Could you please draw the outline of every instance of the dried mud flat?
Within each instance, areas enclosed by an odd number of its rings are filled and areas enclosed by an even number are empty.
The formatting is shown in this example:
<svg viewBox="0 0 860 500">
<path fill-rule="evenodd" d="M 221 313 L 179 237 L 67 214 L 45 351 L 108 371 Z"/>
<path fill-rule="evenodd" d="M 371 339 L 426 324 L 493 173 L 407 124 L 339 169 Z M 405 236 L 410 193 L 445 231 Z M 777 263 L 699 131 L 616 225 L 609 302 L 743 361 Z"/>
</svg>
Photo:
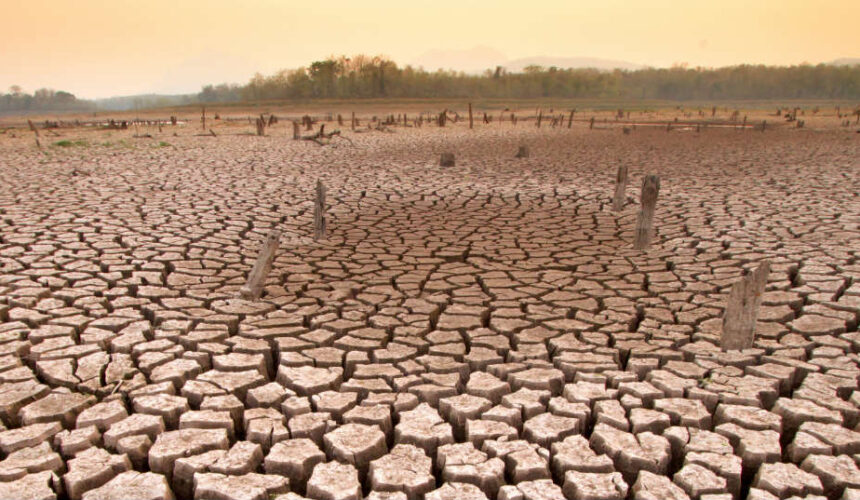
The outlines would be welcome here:
<svg viewBox="0 0 860 500">
<path fill-rule="evenodd" d="M 287 127 L 274 127 L 266 138 L 222 133 L 217 137 L 165 136 L 166 146 L 129 138 L 128 145 L 36 150 L 30 136 L 0 141 L 0 499 L 476 499 L 687 499 L 860 498 L 860 332 L 860 172 L 858 135 L 835 130 L 691 131 L 557 129 L 483 127 L 470 131 L 460 125 L 356 134 L 327 147 L 287 139 Z M 719 351 L 722 312 L 730 286 L 765 258 L 772 264 L 752 350 Z M 661 175 L 654 243 L 649 251 L 633 251 L 631 243 L 643 174 Z M 273 226 L 285 232 L 261 300 L 237 298 L 262 242 Z M 328 237 L 313 241 L 313 192 L 319 178 L 328 189 Z M 622 162 L 631 168 L 627 207 L 618 213 L 610 208 L 616 169 Z M 456 153 L 456 167 L 437 166 L 444 151 Z M 530 158 L 513 158 L 520 144 L 529 145 Z"/>
</svg>

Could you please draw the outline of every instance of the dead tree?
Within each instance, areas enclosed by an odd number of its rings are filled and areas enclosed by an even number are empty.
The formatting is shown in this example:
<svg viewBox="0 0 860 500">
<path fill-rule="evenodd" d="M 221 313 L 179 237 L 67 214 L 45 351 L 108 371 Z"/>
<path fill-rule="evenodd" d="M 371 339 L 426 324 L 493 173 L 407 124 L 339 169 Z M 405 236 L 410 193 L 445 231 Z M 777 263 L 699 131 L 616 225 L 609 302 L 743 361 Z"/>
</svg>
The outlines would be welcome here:
<svg viewBox="0 0 860 500">
<path fill-rule="evenodd" d="M 643 180 L 640 201 L 641 207 L 638 216 L 635 228 L 634 243 L 634 248 L 638 250 L 646 250 L 650 245 L 653 233 L 653 221 L 656 204 L 660 186 L 660 181 L 658 175 L 647 175 Z"/>
<path fill-rule="evenodd" d="M 355 112 L 352 112 L 351 117 L 351 130 L 355 131 L 357 124 L 356 115 L 355 117 Z"/>
<path fill-rule="evenodd" d="M 766 286 L 770 269 L 769 261 L 763 261 L 756 270 L 748 274 L 733 285 L 730 291 L 723 318 L 721 338 L 721 347 L 723 351 L 747 349 L 754 345 L 755 329 L 763 294 Z"/>
<path fill-rule="evenodd" d="M 305 127 L 306 131 L 308 131 L 312 130 L 313 126 L 313 120 L 309 115 L 305 115 L 302 117 L 302 121 Z"/>
<path fill-rule="evenodd" d="M 201 112 L 201 117 L 202 129 L 205 133 L 206 127 L 206 121 L 205 110 L 205 106 L 203 106 Z"/>
<path fill-rule="evenodd" d="M 256 119 L 256 135 L 259 136 L 264 136 L 265 134 L 265 129 L 266 123 L 263 119 L 262 117 Z"/>
<path fill-rule="evenodd" d="M 325 214 L 326 210 L 326 189 L 319 178 L 316 185 L 314 209 L 314 240 L 318 240 L 326 237 L 326 218 Z"/>
<path fill-rule="evenodd" d="M 572 123 L 574 116 L 575 112 L 575 108 L 570 111 L 568 122 L 568 127 L 569 129 L 572 127 Z"/>
<path fill-rule="evenodd" d="M 471 102 L 469 103 L 468 103 L 469 123 L 469 128 L 473 130 L 473 117 L 472 106 Z"/>
<path fill-rule="evenodd" d="M 300 135 L 300 126 L 299 122 L 294 120 L 292 123 L 293 127 L 293 140 L 298 140 L 301 138 Z"/>
<path fill-rule="evenodd" d="M 39 133 L 37 129 L 31 120 L 28 119 L 28 124 L 31 131 L 34 132 L 36 146 L 41 150 L 41 146 L 39 137 Z"/>
<path fill-rule="evenodd" d="M 270 127 L 277 123 L 278 121 L 277 117 L 273 114 L 271 114 L 268 120 L 267 126 Z"/>
<path fill-rule="evenodd" d="M 537 126 L 538 130 L 541 126 L 542 116 L 542 110 L 539 110 L 537 118 L 536 128 Z"/>
<path fill-rule="evenodd" d="M 615 193 L 613 199 L 613 211 L 619 211 L 623 209 L 626 201 L 626 196 L 625 194 L 628 181 L 628 167 L 625 165 L 620 165 L 618 169 L 616 179 Z"/>
<path fill-rule="evenodd" d="M 261 248 L 256 261 L 248 277 L 247 283 L 240 290 L 241 297 L 247 300 L 255 300 L 260 298 L 267 277 L 271 269 L 279 243 L 281 232 L 276 229 L 272 229 Z"/>
<path fill-rule="evenodd" d="M 178 121 L 176 116 L 172 116 L 174 115 L 170 116 L 170 121 L 172 126 L 176 126 Z"/>
<path fill-rule="evenodd" d="M 595 117 L 593 115 L 590 120 L 589 127 L 590 130 L 592 130 L 594 126 L 595 121 Z"/>
<path fill-rule="evenodd" d="M 343 119 L 341 114 L 338 114 L 337 117 L 338 124 L 341 128 L 343 125 Z"/>
</svg>

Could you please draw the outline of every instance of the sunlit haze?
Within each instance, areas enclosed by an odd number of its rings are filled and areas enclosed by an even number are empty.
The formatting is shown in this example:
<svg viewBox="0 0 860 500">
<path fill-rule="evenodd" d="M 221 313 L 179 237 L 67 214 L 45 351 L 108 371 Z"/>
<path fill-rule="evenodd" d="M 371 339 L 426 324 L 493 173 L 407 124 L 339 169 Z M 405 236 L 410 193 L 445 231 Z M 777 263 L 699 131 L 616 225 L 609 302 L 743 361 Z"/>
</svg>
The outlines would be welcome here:
<svg viewBox="0 0 860 500">
<path fill-rule="evenodd" d="M 333 54 L 384 54 L 399 64 L 472 71 L 525 57 L 586 57 L 660 67 L 679 63 L 710 67 L 747 63 L 781 65 L 828 62 L 839 58 L 860 56 L 860 3 L 855 0 L 724 0 L 717 2 L 590 0 L 523 1 L 497 0 L 369 1 L 329 0 L 322 2 L 259 0 L 114 0 L 108 1 L 0 0 L 0 44 L 0 92 L 18 84 L 27 92 L 42 87 L 66 90 L 84 98 L 147 93 L 191 93 L 208 83 L 245 83 L 257 71 L 267 74 L 280 69 L 300 67 Z"/>
</svg>

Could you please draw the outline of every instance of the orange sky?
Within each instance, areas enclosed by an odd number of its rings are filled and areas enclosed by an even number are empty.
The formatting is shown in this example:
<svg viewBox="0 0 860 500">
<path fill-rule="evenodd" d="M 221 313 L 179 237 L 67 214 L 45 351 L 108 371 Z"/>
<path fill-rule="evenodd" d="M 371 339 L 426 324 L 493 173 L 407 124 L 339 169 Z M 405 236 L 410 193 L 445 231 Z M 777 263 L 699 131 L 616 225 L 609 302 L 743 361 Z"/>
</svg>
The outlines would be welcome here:
<svg viewBox="0 0 860 500">
<path fill-rule="evenodd" d="M 595 57 L 656 66 L 685 62 L 693 66 L 721 66 L 742 63 L 790 64 L 827 62 L 840 57 L 860 57 L 860 0 L 350 0 L 299 1 L 285 0 L 0 0 L 0 93 L 16 83 L 29 92 L 42 86 L 65 90 L 86 98 L 153 92 L 197 92 L 203 83 L 246 82 L 255 71 L 270 73 L 278 69 L 298 67 L 332 54 L 381 53 L 402 64 L 425 60 L 426 53 L 435 49 L 462 50 L 484 47 L 509 59 L 534 56 Z"/>
</svg>

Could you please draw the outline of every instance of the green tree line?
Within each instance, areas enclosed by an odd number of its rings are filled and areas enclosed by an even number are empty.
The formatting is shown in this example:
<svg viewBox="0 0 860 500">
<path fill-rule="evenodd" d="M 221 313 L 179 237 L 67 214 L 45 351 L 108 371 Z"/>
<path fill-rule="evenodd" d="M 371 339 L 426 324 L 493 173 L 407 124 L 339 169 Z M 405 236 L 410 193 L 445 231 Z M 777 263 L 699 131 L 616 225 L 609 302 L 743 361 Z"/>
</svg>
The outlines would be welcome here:
<svg viewBox="0 0 860 500">
<path fill-rule="evenodd" d="M 91 108 L 92 104 L 88 101 L 77 99 L 72 93 L 44 88 L 36 90 L 31 94 L 25 93 L 18 85 L 13 85 L 6 94 L 0 94 L 0 112 L 20 112 L 54 110 L 86 110 Z"/>
<path fill-rule="evenodd" d="M 842 66 L 820 64 L 783 67 L 759 65 L 743 65 L 711 69 L 682 67 L 604 71 L 593 69 L 564 69 L 553 67 L 530 66 L 517 73 L 508 72 L 501 66 L 478 75 L 442 70 L 431 72 L 409 66 L 401 67 L 385 57 L 360 55 L 351 57 L 332 57 L 297 69 L 280 71 L 268 76 L 256 73 L 246 85 L 208 85 L 197 95 L 201 102 L 219 102 L 288 99 L 346 98 L 602 98 L 680 100 L 803 99 L 860 99 L 860 65 Z"/>
</svg>

